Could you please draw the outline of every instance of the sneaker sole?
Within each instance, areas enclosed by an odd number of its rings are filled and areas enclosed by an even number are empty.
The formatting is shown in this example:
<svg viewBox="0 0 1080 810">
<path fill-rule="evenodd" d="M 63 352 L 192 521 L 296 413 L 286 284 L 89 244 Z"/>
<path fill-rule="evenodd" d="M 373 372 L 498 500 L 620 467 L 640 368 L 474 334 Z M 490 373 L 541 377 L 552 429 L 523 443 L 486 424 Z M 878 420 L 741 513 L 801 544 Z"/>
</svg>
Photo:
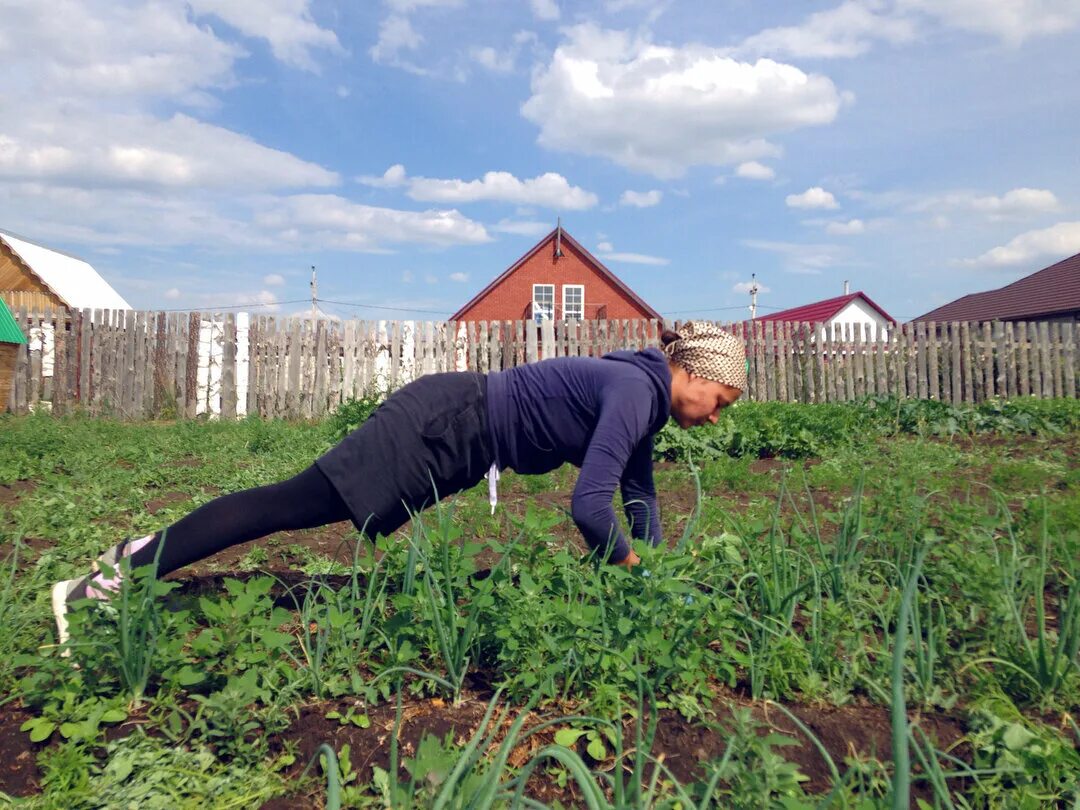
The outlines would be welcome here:
<svg viewBox="0 0 1080 810">
<path fill-rule="evenodd" d="M 67 614 L 68 610 L 67 596 L 71 585 L 75 580 L 63 580 L 54 584 L 51 593 L 52 610 L 56 622 L 58 634 L 58 644 L 63 647 L 69 639 Z M 64 649 L 61 655 L 66 656 L 70 655 L 70 650 Z"/>
</svg>

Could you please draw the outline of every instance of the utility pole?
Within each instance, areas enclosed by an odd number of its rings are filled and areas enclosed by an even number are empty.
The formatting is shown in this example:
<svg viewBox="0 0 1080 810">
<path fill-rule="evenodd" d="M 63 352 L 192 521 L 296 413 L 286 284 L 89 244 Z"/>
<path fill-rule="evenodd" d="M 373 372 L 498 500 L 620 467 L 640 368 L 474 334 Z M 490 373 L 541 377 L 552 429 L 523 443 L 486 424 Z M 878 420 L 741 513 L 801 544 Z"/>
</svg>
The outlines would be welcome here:
<svg viewBox="0 0 1080 810">
<path fill-rule="evenodd" d="M 752 320 L 756 319 L 757 300 L 757 296 L 759 289 L 756 280 L 756 274 L 752 274 L 752 282 L 749 291 L 751 298 L 751 303 L 749 307 L 751 321 Z"/>
<path fill-rule="evenodd" d="M 313 264 L 311 267 L 311 280 L 310 284 L 311 296 L 311 318 L 313 323 L 317 320 L 317 288 L 316 269 Z"/>
</svg>

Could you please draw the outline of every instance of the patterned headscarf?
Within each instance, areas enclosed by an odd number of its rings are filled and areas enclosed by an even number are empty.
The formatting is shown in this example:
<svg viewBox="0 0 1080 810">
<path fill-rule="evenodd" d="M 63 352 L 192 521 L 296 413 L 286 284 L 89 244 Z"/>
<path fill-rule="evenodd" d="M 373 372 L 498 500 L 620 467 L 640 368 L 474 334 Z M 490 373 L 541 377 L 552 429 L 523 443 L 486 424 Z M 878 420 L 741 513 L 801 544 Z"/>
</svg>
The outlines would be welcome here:
<svg viewBox="0 0 1080 810">
<path fill-rule="evenodd" d="M 708 322 L 692 321 L 682 325 L 678 333 L 680 338 L 663 347 L 663 351 L 671 360 L 689 373 L 733 387 L 745 392 L 748 388 L 745 349 L 742 341 Z"/>
</svg>

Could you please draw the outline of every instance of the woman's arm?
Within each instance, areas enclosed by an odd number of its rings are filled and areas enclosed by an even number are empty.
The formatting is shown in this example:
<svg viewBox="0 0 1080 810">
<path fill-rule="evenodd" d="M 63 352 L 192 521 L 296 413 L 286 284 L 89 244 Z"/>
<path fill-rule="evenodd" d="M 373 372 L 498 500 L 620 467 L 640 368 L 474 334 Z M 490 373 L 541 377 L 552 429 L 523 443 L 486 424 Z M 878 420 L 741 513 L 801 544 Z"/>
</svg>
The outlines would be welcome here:
<svg viewBox="0 0 1080 810">
<path fill-rule="evenodd" d="M 613 563 L 626 562 L 633 553 L 627 540 L 619 525 L 613 505 L 614 494 L 636 449 L 648 435 L 653 400 L 644 386 L 628 385 L 614 391 L 608 392 L 583 460 L 572 502 L 572 515 L 586 542 Z"/>
<path fill-rule="evenodd" d="M 653 478 L 653 436 L 649 435 L 639 443 L 632 453 L 624 471 L 620 484 L 625 513 L 633 538 L 648 540 L 654 547 L 662 544 L 663 540 L 658 506 Z"/>
</svg>

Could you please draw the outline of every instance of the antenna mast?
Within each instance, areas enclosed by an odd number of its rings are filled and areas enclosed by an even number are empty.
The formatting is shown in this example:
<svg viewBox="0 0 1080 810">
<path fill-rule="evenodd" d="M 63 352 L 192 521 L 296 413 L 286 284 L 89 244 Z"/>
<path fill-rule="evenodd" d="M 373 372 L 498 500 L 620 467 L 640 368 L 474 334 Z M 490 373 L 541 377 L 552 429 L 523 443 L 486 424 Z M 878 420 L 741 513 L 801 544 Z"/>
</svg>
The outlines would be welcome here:
<svg viewBox="0 0 1080 810">
<path fill-rule="evenodd" d="M 313 323 L 317 320 L 317 286 L 316 269 L 313 264 L 311 267 L 311 280 L 310 284 L 311 296 L 311 318 Z"/>
<path fill-rule="evenodd" d="M 756 274 L 752 274 L 752 282 L 749 291 L 751 298 L 751 302 L 749 308 L 751 320 L 756 319 L 757 299 L 759 288 L 756 282 Z"/>
</svg>

